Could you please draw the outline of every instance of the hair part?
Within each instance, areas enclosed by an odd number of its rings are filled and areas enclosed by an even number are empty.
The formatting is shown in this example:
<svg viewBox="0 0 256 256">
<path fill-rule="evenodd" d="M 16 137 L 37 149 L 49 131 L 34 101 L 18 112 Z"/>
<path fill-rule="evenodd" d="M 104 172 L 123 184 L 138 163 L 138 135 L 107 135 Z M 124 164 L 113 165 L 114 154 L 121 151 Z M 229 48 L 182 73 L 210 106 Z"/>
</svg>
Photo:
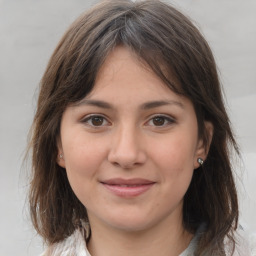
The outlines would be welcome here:
<svg viewBox="0 0 256 256">
<path fill-rule="evenodd" d="M 76 197 L 69 184 L 65 170 L 57 164 L 58 152 L 57 145 L 60 134 L 60 124 L 63 113 L 67 106 L 80 101 L 92 90 L 99 70 L 110 52 L 120 45 L 128 48 L 145 64 L 155 72 L 171 90 L 190 99 L 194 106 L 198 121 L 199 135 L 204 139 L 205 145 L 210 144 L 205 126 L 205 120 L 213 123 L 214 131 L 207 159 L 202 167 L 195 171 L 189 188 L 184 198 L 183 217 L 184 228 L 193 233 L 202 221 L 208 224 L 200 239 L 198 247 L 195 255 L 224 255 L 224 238 L 228 235 L 235 247 L 235 243 L 232 233 L 236 228 L 238 219 L 238 211 L 237 194 L 230 161 L 230 147 L 239 153 L 230 125 L 223 101 L 220 84 L 214 59 L 209 46 L 201 34 L 188 18 L 171 6 L 157 0 L 150 0 L 134 2 L 126 0 L 113 0 L 102 2 L 80 16 L 69 28 L 59 43 L 50 60 L 41 81 L 37 109 L 33 122 L 31 143 L 32 153 L 32 177 L 29 197 L 31 216 L 34 225 L 39 234 L 50 244 L 63 240 L 73 233 L 80 219 L 87 220 L 86 209 Z M 179 88 L 172 80 L 173 74 L 179 82 Z"/>
</svg>

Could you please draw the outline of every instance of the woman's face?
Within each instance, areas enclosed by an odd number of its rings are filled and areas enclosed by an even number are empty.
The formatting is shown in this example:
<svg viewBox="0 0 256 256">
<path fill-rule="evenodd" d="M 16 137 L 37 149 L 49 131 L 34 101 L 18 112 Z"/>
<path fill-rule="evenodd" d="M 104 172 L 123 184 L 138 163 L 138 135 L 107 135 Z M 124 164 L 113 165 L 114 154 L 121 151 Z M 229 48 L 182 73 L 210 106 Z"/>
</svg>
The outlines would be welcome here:
<svg viewBox="0 0 256 256">
<path fill-rule="evenodd" d="M 107 58 L 98 74 L 94 88 L 91 93 L 75 106 L 68 106 L 64 113 L 61 124 L 61 138 L 59 144 L 59 154 L 63 153 L 63 158 L 58 160 L 59 165 L 65 168 L 73 191 L 87 209 L 89 219 L 92 225 L 97 224 L 128 231 L 134 231 L 145 230 L 161 223 L 181 223 L 183 199 L 191 180 L 194 169 L 199 167 L 197 161 L 198 157 L 205 158 L 205 151 L 202 141 L 198 139 L 198 131 L 196 115 L 191 101 L 176 94 L 166 87 L 163 83 L 150 69 L 143 66 L 130 51 L 123 47 L 117 47 Z"/>
</svg>

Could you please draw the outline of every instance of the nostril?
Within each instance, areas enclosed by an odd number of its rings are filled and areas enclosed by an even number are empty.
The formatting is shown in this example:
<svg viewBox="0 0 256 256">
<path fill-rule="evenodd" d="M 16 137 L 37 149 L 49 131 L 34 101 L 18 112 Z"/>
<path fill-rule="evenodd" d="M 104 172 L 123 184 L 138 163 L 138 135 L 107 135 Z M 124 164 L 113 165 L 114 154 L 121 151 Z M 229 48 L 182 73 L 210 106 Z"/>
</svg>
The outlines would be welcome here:
<svg viewBox="0 0 256 256">
<path fill-rule="evenodd" d="M 129 164 L 114 162 L 112 162 L 113 165 L 117 167 L 121 167 L 123 169 L 130 169 L 136 164 Z"/>
</svg>

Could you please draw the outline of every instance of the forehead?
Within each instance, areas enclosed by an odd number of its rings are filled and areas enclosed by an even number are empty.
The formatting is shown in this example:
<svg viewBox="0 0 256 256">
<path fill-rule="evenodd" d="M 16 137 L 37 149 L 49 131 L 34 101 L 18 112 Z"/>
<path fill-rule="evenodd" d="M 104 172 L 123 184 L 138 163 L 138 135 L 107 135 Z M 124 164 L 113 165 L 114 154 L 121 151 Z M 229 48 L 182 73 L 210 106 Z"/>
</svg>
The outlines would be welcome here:
<svg viewBox="0 0 256 256">
<path fill-rule="evenodd" d="M 166 105 L 179 107 L 180 109 L 193 108 L 192 104 L 189 99 L 176 93 L 172 90 L 151 70 L 149 66 L 141 62 L 137 56 L 125 47 L 118 47 L 110 53 L 97 74 L 96 81 L 93 89 L 82 101 L 78 102 L 78 105 L 91 105 L 107 108 L 124 108 L 128 110 L 135 109 L 133 108 L 146 109 Z"/>
<path fill-rule="evenodd" d="M 104 94 L 111 90 L 113 94 L 119 92 L 123 94 L 126 88 L 130 91 L 136 92 L 138 93 L 143 91 L 145 93 L 150 92 L 153 94 L 175 94 L 162 80 L 159 76 L 156 75 L 147 63 L 140 58 L 133 52 L 126 47 L 122 46 L 117 46 L 114 50 L 110 52 L 97 74 L 94 87 L 92 91 L 86 98 L 90 97 L 96 94 Z M 180 87 L 179 83 L 175 76 L 170 72 L 168 72 L 168 77 L 173 85 L 177 88 Z M 163 67 L 160 68 L 165 72 Z"/>
</svg>

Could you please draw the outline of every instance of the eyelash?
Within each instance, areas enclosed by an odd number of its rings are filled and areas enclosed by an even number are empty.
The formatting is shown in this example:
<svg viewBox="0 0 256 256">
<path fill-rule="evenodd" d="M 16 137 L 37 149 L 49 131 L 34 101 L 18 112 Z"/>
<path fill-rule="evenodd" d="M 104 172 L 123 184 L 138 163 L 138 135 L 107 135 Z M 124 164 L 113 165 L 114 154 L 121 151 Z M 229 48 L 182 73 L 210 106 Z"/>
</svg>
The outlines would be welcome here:
<svg viewBox="0 0 256 256">
<path fill-rule="evenodd" d="M 96 129 L 99 128 L 112 125 L 111 124 L 111 122 L 109 122 L 105 116 L 97 114 L 91 114 L 93 115 L 86 116 L 82 121 L 82 123 L 84 123 L 91 127 L 96 128 Z M 157 115 L 150 117 L 150 119 L 145 123 L 147 127 L 148 126 L 159 127 L 159 128 L 168 126 L 175 123 L 175 119 L 169 116 L 163 115 Z M 156 122 L 156 119 L 161 119 L 165 122 L 164 123 L 159 125 L 151 124 L 150 123 L 150 122 L 154 122 L 154 119 Z M 98 125 L 92 124 L 93 118 L 97 118 L 101 120 L 103 123 Z M 107 121 L 107 125 L 106 123 Z"/>
<path fill-rule="evenodd" d="M 94 118 L 102 119 L 104 121 L 102 122 L 107 122 L 109 126 L 110 122 L 107 119 L 107 118 L 102 115 L 95 114 L 94 116 L 94 114 L 92 115 L 86 116 L 82 121 L 82 123 L 84 123 L 91 127 L 95 128 L 98 129 L 96 128 L 100 128 L 107 125 L 102 124 L 104 125 L 96 125 L 92 124 L 93 117 Z"/>
<path fill-rule="evenodd" d="M 156 115 L 152 117 L 151 117 L 147 123 L 154 122 L 154 118 L 156 121 L 157 117 L 159 120 L 159 118 L 163 120 L 164 122 L 163 124 L 158 126 L 158 125 L 151 124 L 153 125 L 151 126 L 162 128 L 160 127 L 165 127 L 175 123 L 175 119 L 169 116 L 163 115 Z"/>
</svg>

